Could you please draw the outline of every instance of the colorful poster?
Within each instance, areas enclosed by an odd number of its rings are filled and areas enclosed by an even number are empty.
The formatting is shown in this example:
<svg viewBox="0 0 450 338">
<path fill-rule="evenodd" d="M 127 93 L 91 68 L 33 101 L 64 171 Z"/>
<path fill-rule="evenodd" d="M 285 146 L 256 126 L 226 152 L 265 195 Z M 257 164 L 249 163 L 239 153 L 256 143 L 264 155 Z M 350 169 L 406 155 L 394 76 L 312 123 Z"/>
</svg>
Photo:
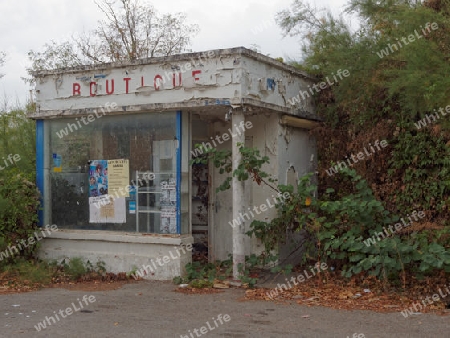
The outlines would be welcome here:
<svg viewBox="0 0 450 338">
<path fill-rule="evenodd" d="M 53 162 L 53 171 L 56 172 L 62 172 L 62 156 L 56 153 L 54 153 L 52 154 Z"/>
<path fill-rule="evenodd" d="M 103 196 L 108 194 L 108 161 L 104 160 L 94 160 L 90 162 L 89 179 L 89 197 L 94 197 Z"/>
<path fill-rule="evenodd" d="M 132 214 L 136 214 L 136 190 L 135 186 L 132 186 L 129 193 L 130 194 L 129 207 L 129 213 Z"/>
<path fill-rule="evenodd" d="M 132 214 L 136 214 L 136 201 L 129 201 L 129 213 Z"/>
<path fill-rule="evenodd" d="M 123 159 L 117 160 L 108 160 L 109 180 L 109 194 L 114 196 L 129 197 L 129 193 L 126 188 L 129 186 L 130 178 L 129 164 L 129 160 Z"/>
<path fill-rule="evenodd" d="M 129 183 L 129 160 L 90 160 L 89 179 L 89 201 L 90 223 L 126 223 L 126 202 L 125 198 L 126 192 L 126 188 Z"/>
</svg>

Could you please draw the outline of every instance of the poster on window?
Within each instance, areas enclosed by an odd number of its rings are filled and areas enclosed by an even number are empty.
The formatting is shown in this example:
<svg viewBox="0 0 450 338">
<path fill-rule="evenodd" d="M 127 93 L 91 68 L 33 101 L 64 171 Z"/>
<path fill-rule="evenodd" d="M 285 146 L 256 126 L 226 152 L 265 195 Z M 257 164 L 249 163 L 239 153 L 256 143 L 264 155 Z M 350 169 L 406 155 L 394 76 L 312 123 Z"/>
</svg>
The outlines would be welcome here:
<svg viewBox="0 0 450 338">
<path fill-rule="evenodd" d="M 115 160 L 108 160 L 107 164 L 109 172 L 109 194 L 111 195 L 123 197 L 129 197 L 129 193 L 126 188 L 130 183 L 129 159 L 117 159 Z"/>
<path fill-rule="evenodd" d="M 94 160 L 90 162 L 89 177 L 89 197 L 96 197 L 103 196 L 108 194 L 108 161 L 104 160 Z"/>
<path fill-rule="evenodd" d="M 174 208 L 168 208 L 166 209 L 162 209 L 161 214 L 161 223 L 160 227 L 161 233 L 166 234 L 176 234 L 177 232 L 176 215 L 176 209 Z"/>
<path fill-rule="evenodd" d="M 124 181 L 124 177 L 129 177 L 129 173 L 125 174 L 123 171 L 129 169 L 128 160 L 90 160 L 89 177 L 89 212 L 90 223 L 126 223 L 126 208 L 125 193 L 120 194 L 116 191 L 124 192 L 129 180 Z M 118 185 L 123 183 L 122 189 L 117 189 Z M 111 184 L 114 190 L 111 192 Z"/>
<path fill-rule="evenodd" d="M 167 180 L 164 180 L 160 183 L 161 189 L 160 203 L 162 207 L 176 206 L 177 195 L 176 192 L 176 180 L 173 178 L 171 178 Z"/>
<path fill-rule="evenodd" d="M 161 182 L 160 181 L 161 191 L 160 199 L 161 211 L 161 223 L 160 227 L 161 233 L 172 234 L 177 234 L 177 224 L 176 203 L 177 199 L 176 188 L 176 182 L 175 178 L 170 178 Z"/>
<path fill-rule="evenodd" d="M 115 198 L 110 195 L 104 195 L 106 196 L 89 197 L 89 213 L 90 223 L 126 223 L 126 202 L 124 197 Z"/>
</svg>

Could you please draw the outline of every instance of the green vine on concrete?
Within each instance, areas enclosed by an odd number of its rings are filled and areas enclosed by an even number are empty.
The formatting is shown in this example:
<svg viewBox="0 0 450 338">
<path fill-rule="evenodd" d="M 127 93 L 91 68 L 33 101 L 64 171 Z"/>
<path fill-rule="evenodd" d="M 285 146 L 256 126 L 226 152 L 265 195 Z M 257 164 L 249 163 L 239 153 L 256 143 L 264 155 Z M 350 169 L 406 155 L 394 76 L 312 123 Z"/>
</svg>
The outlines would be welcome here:
<svg viewBox="0 0 450 338">
<path fill-rule="evenodd" d="M 279 193 L 279 190 L 271 183 L 275 182 L 275 179 L 271 178 L 269 174 L 262 170 L 262 166 L 269 163 L 269 158 L 266 156 L 262 156 L 257 148 L 251 148 L 245 147 L 243 143 L 238 143 L 238 149 L 242 157 L 242 158 L 236 170 L 232 171 L 232 152 L 229 150 L 219 150 L 215 148 L 205 148 L 200 144 L 196 144 L 195 147 L 197 153 L 202 155 L 193 158 L 190 162 L 190 164 L 207 164 L 211 160 L 214 166 L 219 169 L 219 173 L 228 175 L 222 183 L 216 188 L 216 192 L 228 190 L 231 186 L 232 177 L 236 177 L 240 181 L 245 181 L 250 178 L 259 185 L 264 184 Z"/>
<path fill-rule="evenodd" d="M 215 192 L 224 191 L 230 188 L 232 177 L 236 177 L 240 181 L 244 181 L 250 179 L 260 185 L 264 184 L 279 194 L 288 193 L 290 197 L 282 202 L 279 202 L 275 205 L 282 217 L 276 219 L 280 221 L 273 226 L 265 222 L 254 220 L 250 225 L 251 230 L 246 233 L 250 237 L 254 235 L 261 240 L 266 250 L 259 255 L 246 256 L 246 261 L 245 268 L 240 267 L 240 271 L 242 275 L 242 280 L 247 282 L 251 285 L 255 283 L 255 279 L 249 276 L 249 267 L 272 265 L 278 260 L 278 255 L 274 254 L 279 243 L 283 243 L 285 239 L 286 228 L 294 224 L 296 219 L 295 212 L 300 198 L 305 204 L 305 196 L 293 194 L 294 188 L 290 185 L 275 185 L 276 180 L 261 168 L 266 164 L 269 164 L 269 157 L 261 155 L 260 151 L 256 148 L 247 148 L 243 143 L 238 143 L 238 148 L 242 158 L 236 170 L 232 171 L 232 152 L 229 150 L 219 150 L 215 148 L 207 149 L 200 144 L 195 145 L 196 153 L 201 155 L 191 160 L 191 164 L 207 164 L 211 161 L 215 168 L 219 169 L 219 173 L 228 175 L 223 182 L 216 190 Z M 289 266 L 285 270 L 293 268 Z M 280 270 L 280 267 L 274 269 Z"/>
</svg>

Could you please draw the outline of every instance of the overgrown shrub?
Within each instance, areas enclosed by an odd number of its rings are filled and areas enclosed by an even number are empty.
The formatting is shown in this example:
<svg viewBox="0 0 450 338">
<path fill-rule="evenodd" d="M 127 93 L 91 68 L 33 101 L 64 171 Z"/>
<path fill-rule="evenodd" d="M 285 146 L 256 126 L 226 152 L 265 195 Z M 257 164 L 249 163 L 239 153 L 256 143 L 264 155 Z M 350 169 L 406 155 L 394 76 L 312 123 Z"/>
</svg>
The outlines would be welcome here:
<svg viewBox="0 0 450 338">
<path fill-rule="evenodd" d="M 314 242 L 304 254 L 305 261 L 316 255 L 316 261 L 330 261 L 342 271 L 343 275 L 347 277 L 364 272 L 388 280 L 396 279 L 400 275 L 404 281 L 408 272 L 419 276 L 433 273 L 440 269 L 450 273 L 449 231 L 413 231 L 409 234 L 397 233 L 368 246 L 363 241 L 398 221 L 399 217 L 388 212 L 381 202 L 377 200 L 367 182 L 353 170 L 345 168 L 338 174 L 345 185 L 349 183 L 354 191 L 350 194 L 340 194 L 332 189 L 327 189 L 325 194 L 318 199 L 311 196 L 317 188 L 311 181 L 312 175 L 306 175 L 299 180 L 298 192 L 294 193 L 292 186 L 280 186 L 280 191 L 289 191 L 291 198 L 284 203 L 277 204 L 278 216 L 269 222 L 253 221 L 248 235 L 254 235 L 264 243 L 266 251 L 275 249 L 278 243 L 284 241 L 286 228 L 290 227 L 299 230 L 304 229 L 313 235 Z"/>
<path fill-rule="evenodd" d="M 31 258 L 38 244 L 29 244 L 28 240 L 37 229 L 37 213 L 39 205 L 39 193 L 35 184 L 35 122 L 27 118 L 25 109 L 16 108 L 8 111 L 0 111 L 0 158 L 4 157 L 6 159 L 9 154 L 18 155 L 20 159 L 12 163 L 8 161 L 6 166 L 2 161 L 1 165 L 4 169 L 0 170 L 0 252 L 4 254 L 0 259 L 0 268 L 4 265 L 15 261 L 22 257 L 26 259 Z M 23 245 L 17 246 L 23 239 L 28 246 Z M 15 245 L 17 249 L 22 248 L 18 253 L 12 248 Z M 8 250 L 9 246 L 13 250 Z"/>
<path fill-rule="evenodd" d="M 249 149 L 241 144 L 239 150 L 243 156 L 238 168 L 232 172 L 229 151 L 206 150 L 203 158 L 192 161 L 197 162 L 212 161 L 221 174 L 229 174 L 219 190 L 227 190 L 232 176 L 236 176 L 240 181 L 251 179 L 259 185 L 264 184 L 283 195 L 287 192 L 289 197 L 276 204 L 277 216 L 269 222 L 253 220 L 247 235 L 256 237 L 264 244 L 265 250 L 260 256 L 251 258 L 262 266 L 275 262 L 278 246 L 286 240 L 287 230 L 303 231 L 310 236 L 305 236 L 303 256 L 304 262 L 312 259 L 333 264 L 347 277 L 364 272 L 387 281 L 402 277 L 404 284 L 408 273 L 412 273 L 419 277 L 442 270 L 450 273 L 450 230 L 441 226 L 438 231 L 429 231 L 412 227 L 405 232 L 394 233 L 380 241 L 376 241 L 371 245 L 366 245 L 364 241 L 396 223 L 400 218 L 397 213 L 404 217 L 413 210 L 424 211 L 434 208 L 441 212 L 447 209 L 448 195 L 448 150 L 441 139 L 428 138 L 426 133 L 421 134 L 424 149 L 435 151 L 430 158 L 425 157 L 418 159 L 417 147 L 406 147 L 404 154 L 397 142 L 405 146 L 409 143 L 406 132 L 393 145 L 394 154 L 392 167 L 398 166 L 403 176 L 397 180 L 409 184 L 408 191 L 399 193 L 398 206 L 403 209 L 394 208 L 395 212 L 389 211 L 384 203 L 377 199 L 373 191 L 376 184 L 371 185 L 353 169 L 345 168 L 341 170 L 333 178 L 341 189 L 322 188 L 320 198 L 314 198 L 319 190 L 317 185 L 313 182 L 313 173 L 300 177 L 296 191 L 292 185 L 273 186 L 274 179 L 260 169 L 268 162 L 268 158 L 261 155 L 257 149 Z M 409 171 L 404 169 L 401 164 L 408 165 L 414 161 L 419 162 L 423 170 Z M 244 278 L 249 270 L 245 267 L 241 267 L 239 272 Z M 445 155 L 443 159 L 436 159 L 443 151 Z M 414 204 L 412 199 L 417 196 L 419 202 Z M 443 199 L 437 204 L 439 198 Z"/>
<path fill-rule="evenodd" d="M 440 223 L 448 222 L 448 213 L 450 209 L 450 135 L 442 132 L 440 126 L 435 126 L 422 131 L 410 130 L 399 131 L 390 161 L 389 175 L 396 188 L 395 201 L 399 209 L 405 209 L 412 205 L 416 208 L 427 211 L 428 218 Z"/>
<path fill-rule="evenodd" d="M 39 229 L 37 225 L 38 218 L 37 213 L 39 206 L 39 193 L 34 183 L 34 174 L 28 174 L 20 173 L 16 167 L 12 169 L 4 170 L 0 175 L 0 248 L 7 256 L 4 255 L 0 263 L 3 264 L 15 261 L 18 257 L 31 258 L 37 246 L 37 243 L 32 244 L 27 240 L 35 235 L 33 233 Z M 20 252 L 16 253 L 15 249 L 7 250 L 9 246 L 14 246 L 18 249 L 21 248 Z M 25 244 L 21 244 L 23 239 Z"/>
<path fill-rule="evenodd" d="M 98 261 L 94 266 L 89 260 L 85 261 L 82 257 L 71 257 L 66 263 L 66 259 L 63 259 L 61 263 L 56 265 L 61 267 L 65 274 L 72 280 L 77 280 L 82 277 L 89 274 L 103 275 L 106 271 L 105 263 L 102 261 Z"/>
</svg>

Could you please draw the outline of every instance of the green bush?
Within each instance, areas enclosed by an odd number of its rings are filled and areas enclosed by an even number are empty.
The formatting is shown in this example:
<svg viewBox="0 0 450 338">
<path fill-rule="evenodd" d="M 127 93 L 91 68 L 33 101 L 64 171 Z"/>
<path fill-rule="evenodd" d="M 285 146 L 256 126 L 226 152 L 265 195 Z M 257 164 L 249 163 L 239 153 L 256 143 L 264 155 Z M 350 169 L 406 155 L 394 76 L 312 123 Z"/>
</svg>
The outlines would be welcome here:
<svg viewBox="0 0 450 338">
<path fill-rule="evenodd" d="M 30 106 L 23 109 L 17 108 L 6 111 L 0 111 L 0 158 L 10 154 L 19 156 L 20 160 L 13 163 L 7 162 L 8 166 L 1 164 L 4 169 L 0 170 L 0 250 L 4 251 L 10 246 L 16 246 L 22 240 L 28 241 L 33 235 L 34 231 L 38 230 L 37 223 L 37 215 L 39 194 L 35 184 L 35 122 L 27 118 L 26 110 L 34 108 Z M 0 261 L 0 268 L 22 257 L 28 259 L 32 257 L 37 245 L 32 243 L 27 247 L 23 246 L 18 254 L 14 249 Z"/>
<path fill-rule="evenodd" d="M 81 257 L 75 257 L 70 259 L 68 263 L 63 262 L 63 267 L 66 274 L 70 276 L 71 279 L 76 280 L 82 276 L 86 274 L 87 274 L 88 270 L 83 261 Z"/>
<path fill-rule="evenodd" d="M 106 271 L 105 263 L 102 261 L 98 261 L 94 266 L 89 260 L 85 262 L 82 257 L 75 257 L 68 259 L 68 263 L 64 258 L 60 265 L 65 273 L 69 278 L 73 280 L 77 280 L 82 277 L 91 273 L 94 273 L 99 275 L 103 275 Z"/>
<path fill-rule="evenodd" d="M 3 252 L 10 246 L 14 246 L 18 249 L 21 248 L 20 253 L 15 253 L 15 250 L 8 252 L 8 257 L 0 261 L 1 264 L 13 262 L 20 257 L 31 258 L 37 246 L 37 243 L 29 244 L 28 239 L 33 236 L 35 231 L 39 230 L 37 223 L 38 220 L 37 213 L 39 205 L 39 193 L 34 183 L 34 175 L 21 173 L 17 168 L 7 170 L 3 170 L 0 175 L 0 248 Z M 21 240 L 24 240 L 26 245 L 21 245 Z"/>
<path fill-rule="evenodd" d="M 444 138 L 444 133 L 437 135 L 433 134 L 432 128 L 419 131 L 404 130 L 396 138 L 388 172 L 393 182 L 402 182 L 404 189 L 398 190 L 395 196 L 395 203 L 399 209 L 403 209 L 413 204 L 422 210 L 427 210 L 428 214 L 446 220 L 449 225 L 446 215 L 450 209 L 450 147 L 448 141 L 448 137 Z"/>
<path fill-rule="evenodd" d="M 351 179 L 354 185 L 355 193 L 333 201 L 323 201 L 318 203 L 320 215 L 315 221 L 320 223 L 318 238 L 321 244 L 321 253 L 325 258 L 338 259 L 344 264 L 342 272 L 346 278 L 365 270 L 370 274 L 387 280 L 394 279 L 401 273 L 401 277 L 405 280 L 407 272 L 419 275 L 430 274 L 441 268 L 450 273 L 450 252 L 442 245 L 438 243 L 442 233 L 434 232 L 430 233 L 424 232 L 414 232 L 410 235 L 396 233 L 369 246 L 365 245 L 363 241 L 376 233 L 383 232 L 383 227 L 392 225 L 399 220 L 399 216 L 390 216 L 380 201 L 376 200 L 366 181 L 352 170 L 343 170 L 343 176 Z M 407 210 L 403 212 L 406 216 Z"/>
<path fill-rule="evenodd" d="M 450 272 L 449 230 L 413 232 L 409 235 L 394 234 L 367 247 L 363 241 L 398 221 L 399 217 L 389 213 L 380 201 L 376 199 L 366 181 L 353 170 L 345 168 L 339 174 L 343 184 L 350 184 L 353 190 L 352 194 L 342 195 L 332 189 L 327 189 L 326 194 L 319 199 L 311 198 L 318 187 L 312 183 L 312 174 L 306 175 L 299 180 L 298 191 L 294 193 L 292 186 L 279 186 L 280 192 L 290 192 L 290 199 L 276 205 L 278 216 L 269 222 L 254 221 L 250 225 L 251 229 L 247 234 L 259 238 L 265 245 L 266 253 L 276 249 L 277 245 L 285 240 L 286 229 L 305 230 L 312 236 L 303 256 L 305 261 L 315 256 L 316 261 L 331 261 L 341 269 L 344 276 L 348 277 L 363 272 L 388 280 L 398 279 L 399 272 L 404 281 L 407 272 L 422 276 L 440 270 Z"/>
<path fill-rule="evenodd" d="M 36 156 L 35 151 L 36 147 L 35 130 L 35 121 L 27 118 L 26 110 L 29 109 L 31 111 L 36 109 L 32 106 L 28 106 L 23 109 L 19 108 L 13 109 L 6 112 L 0 110 L 0 158 L 4 156 L 6 158 L 8 154 L 16 155 L 14 154 L 20 155 L 20 160 L 12 164 L 8 162 L 9 167 L 2 171 L 0 169 L 0 174 L 5 171 L 11 168 L 17 169 L 24 173 L 34 173 L 35 169 L 35 162 Z M 32 180 L 34 183 L 34 178 Z"/>
</svg>

